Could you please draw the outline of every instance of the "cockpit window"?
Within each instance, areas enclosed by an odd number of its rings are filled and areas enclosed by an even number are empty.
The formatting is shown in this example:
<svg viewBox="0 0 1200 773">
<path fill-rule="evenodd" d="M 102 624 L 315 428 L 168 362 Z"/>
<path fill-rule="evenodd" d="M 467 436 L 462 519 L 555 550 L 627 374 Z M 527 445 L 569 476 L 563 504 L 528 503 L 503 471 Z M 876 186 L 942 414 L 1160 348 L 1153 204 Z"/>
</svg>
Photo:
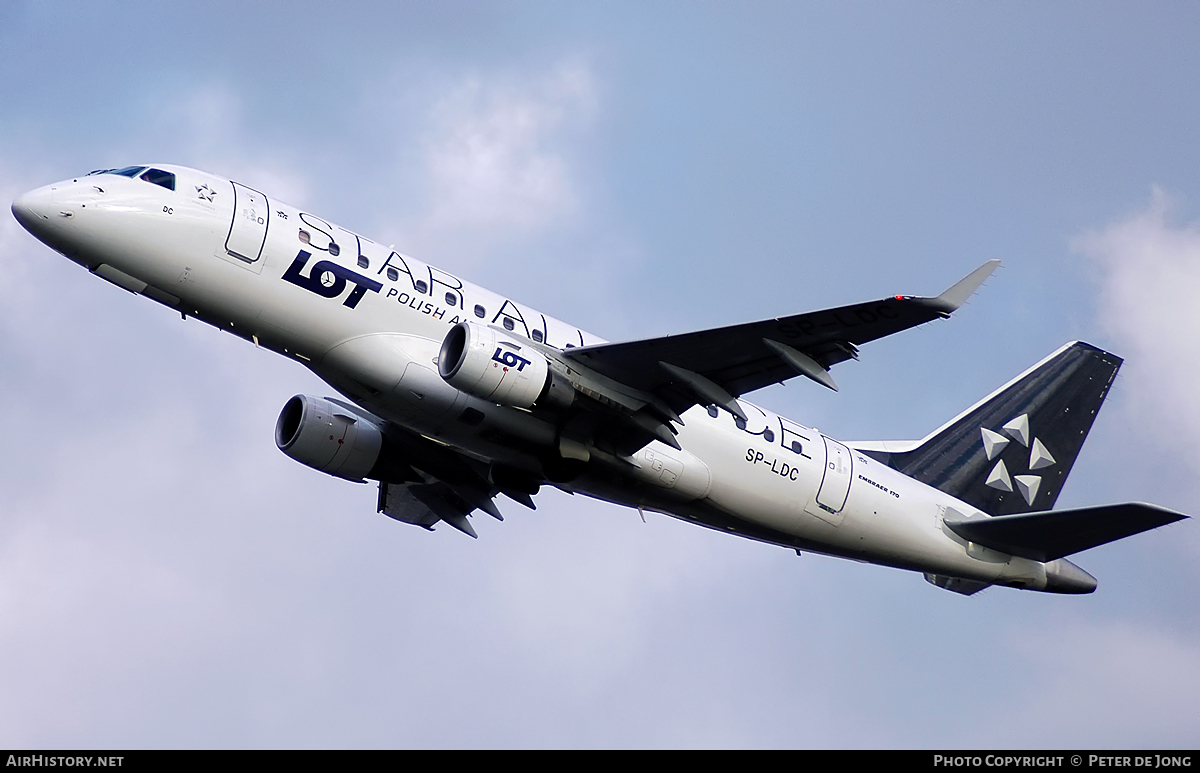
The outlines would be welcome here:
<svg viewBox="0 0 1200 773">
<path fill-rule="evenodd" d="M 173 191 L 175 190 L 176 177 L 174 173 L 142 166 L 132 166 L 118 169 L 102 169 L 89 172 L 87 176 L 110 174 L 132 178 L 136 177 L 148 182 L 152 183 Z"/>
<path fill-rule="evenodd" d="M 147 167 L 135 166 L 118 169 L 100 169 L 89 172 L 86 176 L 93 176 L 107 174 L 114 174 L 129 177 L 134 177 Z"/>
<path fill-rule="evenodd" d="M 175 190 L 175 174 L 157 169 L 152 168 L 140 175 L 140 179 L 159 185 L 169 190 Z"/>
</svg>

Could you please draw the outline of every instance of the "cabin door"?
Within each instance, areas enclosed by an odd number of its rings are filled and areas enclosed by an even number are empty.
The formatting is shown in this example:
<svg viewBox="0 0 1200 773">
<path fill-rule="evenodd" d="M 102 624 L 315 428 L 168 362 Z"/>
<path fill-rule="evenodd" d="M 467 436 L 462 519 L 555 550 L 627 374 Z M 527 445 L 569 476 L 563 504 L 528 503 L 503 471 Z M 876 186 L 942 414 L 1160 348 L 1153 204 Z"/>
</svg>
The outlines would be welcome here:
<svg viewBox="0 0 1200 773">
<path fill-rule="evenodd" d="M 843 510 L 847 500 L 852 477 L 853 467 L 852 454 L 846 446 L 832 439 L 822 436 L 825 452 L 823 475 L 815 497 L 804 510 L 809 513 L 835 526 L 839 525 L 844 517 Z"/>
<path fill-rule="evenodd" d="M 249 264 L 255 264 L 260 259 L 266 238 L 269 216 L 269 207 L 267 196 L 233 181 L 234 197 L 234 207 L 230 230 L 226 243 L 226 249 L 229 254 Z"/>
</svg>

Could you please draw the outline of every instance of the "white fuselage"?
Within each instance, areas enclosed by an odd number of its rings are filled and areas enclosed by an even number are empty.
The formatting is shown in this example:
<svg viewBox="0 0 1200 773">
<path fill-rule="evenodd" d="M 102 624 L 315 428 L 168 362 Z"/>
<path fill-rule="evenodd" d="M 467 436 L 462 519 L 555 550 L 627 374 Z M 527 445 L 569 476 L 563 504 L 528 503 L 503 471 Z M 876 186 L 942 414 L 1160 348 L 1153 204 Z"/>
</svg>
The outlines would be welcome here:
<svg viewBox="0 0 1200 773">
<path fill-rule="evenodd" d="M 533 470 L 537 465 L 530 449 L 556 448 L 561 427 L 534 411 L 496 405 L 454 389 L 439 376 L 436 359 L 448 330 L 461 319 L 493 326 L 559 349 L 601 343 L 602 339 L 339 227 L 323 219 L 215 176 L 182 167 L 159 165 L 177 176 L 174 191 L 137 179 L 104 174 L 68 180 L 30 192 L 14 203 L 14 211 L 38 238 L 107 280 L 304 363 L 337 390 L 374 414 L 482 460 Z M 808 428 L 743 401 L 748 420 L 741 427 L 730 414 L 697 407 L 686 412 L 677 439 L 683 451 L 652 441 L 629 461 L 594 457 L 584 474 L 559 487 L 631 506 L 642 507 L 770 543 L 936 574 L 1034 588 L 1046 586 L 1046 565 L 967 543 L 942 523 L 948 511 L 967 517 L 979 511 Z M 473 424 L 459 419 L 469 407 L 484 417 Z"/>
</svg>

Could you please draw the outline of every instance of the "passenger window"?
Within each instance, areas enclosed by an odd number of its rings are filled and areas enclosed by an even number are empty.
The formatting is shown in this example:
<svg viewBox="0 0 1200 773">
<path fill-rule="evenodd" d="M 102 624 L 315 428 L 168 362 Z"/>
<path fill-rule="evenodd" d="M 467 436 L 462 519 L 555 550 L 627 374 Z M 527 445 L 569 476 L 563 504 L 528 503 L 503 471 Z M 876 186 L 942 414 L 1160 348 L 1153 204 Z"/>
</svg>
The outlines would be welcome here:
<svg viewBox="0 0 1200 773">
<path fill-rule="evenodd" d="M 428 291 L 428 286 L 426 282 L 422 280 L 417 280 L 414 285 L 417 292 L 424 294 Z"/>
<path fill-rule="evenodd" d="M 474 307 L 474 312 L 475 316 L 479 318 L 483 318 L 486 316 L 486 312 L 485 308 L 481 305 L 476 304 Z"/>
<path fill-rule="evenodd" d="M 506 317 L 503 320 L 503 326 L 506 330 L 513 331 L 515 327 L 514 321 L 510 318 Z"/>
<path fill-rule="evenodd" d="M 773 442 L 774 438 L 774 432 L 769 428 L 765 428 L 761 436 L 768 442 Z"/>
<path fill-rule="evenodd" d="M 369 268 L 369 259 L 365 256 L 359 255 L 357 263 L 359 267 L 365 269 Z"/>
<path fill-rule="evenodd" d="M 735 424 L 739 430 L 746 430 L 747 424 L 745 420 L 739 417 L 735 417 Z"/>
<path fill-rule="evenodd" d="M 802 444 L 798 441 L 792 441 L 791 445 L 791 449 L 794 453 L 798 454 L 802 454 Z"/>
<path fill-rule="evenodd" d="M 339 245 L 334 242 L 331 242 L 328 248 L 328 251 L 331 256 L 338 256 L 340 253 L 340 249 Z"/>
<path fill-rule="evenodd" d="M 539 343 L 543 341 L 543 335 L 541 330 L 534 329 L 531 334 L 532 340 Z"/>
<path fill-rule="evenodd" d="M 387 276 L 389 280 L 393 281 L 397 281 L 399 276 L 399 272 L 396 268 L 388 267 L 387 270 Z"/>
<path fill-rule="evenodd" d="M 719 414 L 719 411 L 717 407 L 713 405 L 709 405 L 706 410 L 708 414 L 711 418 L 717 418 Z"/>
<path fill-rule="evenodd" d="M 447 305 L 452 306 L 457 306 L 457 296 L 452 292 L 446 292 L 445 297 L 445 301 Z"/>
<path fill-rule="evenodd" d="M 301 242 L 306 244 L 310 244 L 311 240 L 311 235 L 305 229 L 300 229 L 298 233 L 298 237 Z"/>
<path fill-rule="evenodd" d="M 151 168 L 141 175 L 140 179 L 160 186 L 173 191 L 175 190 L 175 183 L 176 179 L 175 174 L 161 170 Z"/>
</svg>

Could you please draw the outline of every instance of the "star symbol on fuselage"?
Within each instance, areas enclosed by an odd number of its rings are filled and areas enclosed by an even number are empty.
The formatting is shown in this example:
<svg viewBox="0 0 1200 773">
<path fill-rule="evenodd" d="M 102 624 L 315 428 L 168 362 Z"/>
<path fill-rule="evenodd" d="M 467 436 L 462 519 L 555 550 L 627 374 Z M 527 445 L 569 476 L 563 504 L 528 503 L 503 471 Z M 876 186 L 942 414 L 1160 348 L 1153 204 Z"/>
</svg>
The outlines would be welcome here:
<svg viewBox="0 0 1200 773">
<path fill-rule="evenodd" d="M 1053 466 L 1057 461 L 1042 442 L 1030 433 L 1028 414 L 1022 414 L 1003 425 L 999 432 L 980 427 L 986 457 L 990 461 L 995 460 L 1012 440 L 1022 446 L 1029 449 L 1028 468 L 1030 472 Z M 1027 474 L 1011 476 L 1003 459 L 998 459 L 988 475 L 984 485 L 1003 492 L 1012 492 L 1015 486 L 1030 507 L 1036 497 L 1042 479 L 1040 475 Z"/>
<path fill-rule="evenodd" d="M 205 184 L 199 186 L 195 186 L 198 196 L 198 198 L 209 202 L 212 202 L 217 192 Z"/>
</svg>

